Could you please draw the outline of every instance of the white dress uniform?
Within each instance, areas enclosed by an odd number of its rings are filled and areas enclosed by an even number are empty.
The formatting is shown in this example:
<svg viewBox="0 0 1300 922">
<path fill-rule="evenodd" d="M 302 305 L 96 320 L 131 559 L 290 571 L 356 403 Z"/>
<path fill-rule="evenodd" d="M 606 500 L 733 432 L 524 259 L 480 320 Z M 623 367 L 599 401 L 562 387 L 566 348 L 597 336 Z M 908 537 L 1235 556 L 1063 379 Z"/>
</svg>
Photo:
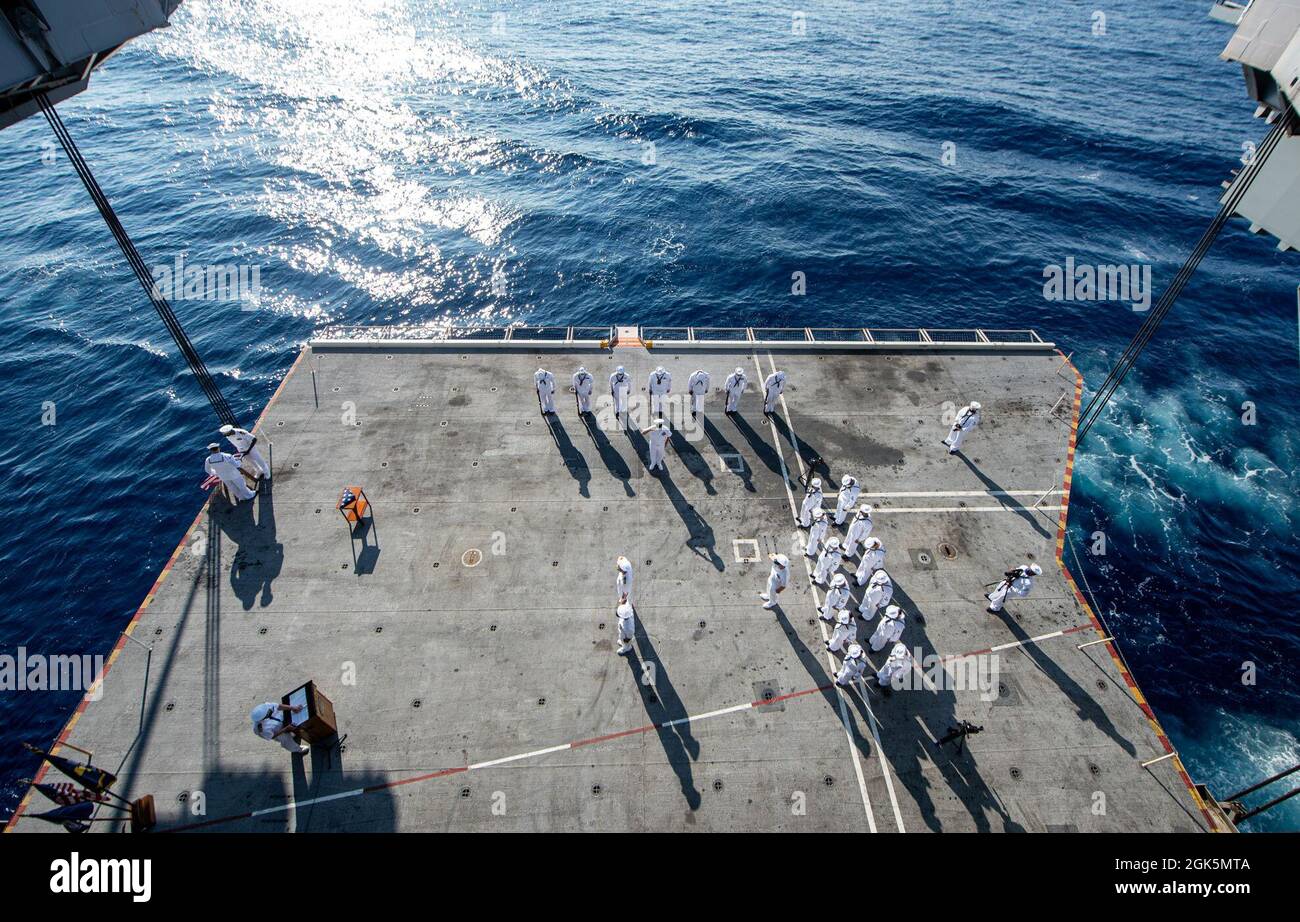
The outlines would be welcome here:
<svg viewBox="0 0 1300 922">
<path fill-rule="evenodd" d="M 643 433 L 647 436 L 649 447 L 649 461 L 648 470 L 661 469 L 666 469 L 665 459 L 665 447 L 668 440 L 671 436 L 671 430 L 662 419 L 656 419 L 655 424 Z"/>
<path fill-rule="evenodd" d="M 973 401 L 959 411 L 947 436 L 943 441 L 949 446 L 949 454 L 956 453 L 960 448 L 965 438 L 980 423 L 980 414 L 981 404 Z"/>
<path fill-rule="evenodd" d="M 857 623 L 850 612 L 846 609 L 841 608 L 834 613 L 835 629 L 826 645 L 828 650 L 833 653 L 838 653 L 844 648 L 845 644 L 855 642 L 857 634 Z"/>
<path fill-rule="evenodd" d="M 778 604 L 776 600 L 777 593 L 782 590 L 788 585 L 789 577 L 789 561 L 786 555 L 780 554 L 772 556 L 772 565 L 769 575 L 765 592 L 760 593 L 760 597 L 764 600 L 764 609 L 774 609 Z"/>
<path fill-rule="evenodd" d="M 664 406 L 671 389 L 671 374 L 660 365 L 649 376 L 647 386 L 650 397 L 650 403 L 651 417 L 657 419 L 662 418 L 664 414 Z"/>
<path fill-rule="evenodd" d="M 814 477 L 810 482 L 801 506 L 799 520 L 800 526 L 806 528 L 810 527 L 812 517 L 815 511 L 821 509 L 823 501 L 822 484 L 820 478 Z"/>
<path fill-rule="evenodd" d="M 865 585 L 873 572 L 884 567 L 885 551 L 883 544 L 879 538 L 871 537 L 865 541 L 861 560 L 855 572 L 855 580 L 859 586 Z"/>
<path fill-rule="evenodd" d="M 617 560 L 617 566 L 616 593 L 620 603 L 626 602 L 630 604 L 632 600 L 633 576 L 633 570 L 630 561 L 625 556 L 619 556 Z"/>
<path fill-rule="evenodd" d="M 217 476 L 228 490 L 233 501 L 237 502 L 254 498 L 257 494 L 249 488 L 240 470 L 239 461 L 230 454 L 221 452 L 215 445 L 210 447 L 210 453 L 204 461 L 204 471 L 211 476 Z"/>
<path fill-rule="evenodd" d="M 845 540 L 845 558 L 851 558 L 857 555 L 858 544 L 865 541 L 871 534 L 873 527 L 873 522 L 871 516 L 873 511 L 871 505 L 863 504 L 858 510 L 848 528 Z"/>
<path fill-rule="evenodd" d="M 905 624 L 905 614 L 902 609 L 895 605 L 889 605 L 870 639 L 870 647 L 873 652 L 878 652 L 888 645 L 896 643 L 900 640 Z"/>
<path fill-rule="evenodd" d="M 688 391 L 691 396 L 692 404 L 692 415 L 698 414 L 703 411 L 705 397 L 709 391 L 710 383 L 710 374 L 701 369 L 695 371 L 688 380 Z"/>
<path fill-rule="evenodd" d="M 259 705 L 251 711 L 250 716 L 252 720 L 254 733 L 263 739 L 276 742 L 289 752 L 296 754 L 306 752 L 309 747 L 298 742 L 291 733 L 285 733 L 277 737 L 276 735 L 285 725 L 284 715 L 277 705 L 268 702 Z"/>
<path fill-rule="evenodd" d="M 835 573 L 831 580 L 830 587 L 827 591 L 824 603 L 819 610 L 821 619 L 827 621 L 833 621 L 835 610 L 847 607 L 851 601 L 851 594 L 846 577 L 841 573 Z"/>
<path fill-rule="evenodd" d="M 862 559 L 853 575 L 853 579 L 857 580 L 859 586 L 867 584 L 867 580 L 871 578 L 871 574 L 885 566 L 885 547 L 879 538 L 867 538 L 866 544 L 862 546 Z"/>
<path fill-rule="evenodd" d="M 856 643 L 851 643 L 838 673 L 835 678 L 836 684 L 843 687 L 862 678 L 867 665 L 865 653 L 860 645 Z"/>
<path fill-rule="evenodd" d="M 625 418 L 628 410 L 628 398 L 631 387 L 631 379 L 626 373 L 623 366 L 618 366 L 609 378 L 610 392 L 614 402 L 615 413 Z"/>
<path fill-rule="evenodd" d="M 874 618 L 881 607 L 889 604 L 892 599 L 894 589 L 891 578 L 884 569 L 874 571 L 870 578 L 858 609 L 859 613 L 868 621 Z"/>
<path fill-rule="evenodd" d="M 618 637 L 620 644 L 616 652 L 620 655 L 625 655 L 632 650 L 632 641 L 635 635 L 635 611 L 630 603 L 622 603 L 616 608 Z"/>
<path fill-rule="evenodd" d="M 897 642 L 892 649 L 886 661 L 877 672 L 876 681 L 882 687 L 889 685 L 912 669 L 913 663 L 912 655 L 905 645 Z"/>
<path fill-rule="evenodd" d="M 535 373 L 534 378 L 542 413 L 555 413 L 554 396 L 556 386 L 553 374 L 545 369 L 539 368 Z"/>
<path fill-rule="evenodd" d="M 591 399 L 594 386 L 594 378 L 584 367 L 580 367 L 573 375 L 572 380 L 578 412 L 580 414 L 591 412 Z"/>
<path fill-rule="evenodd" d="M 842 555 L 838 537 L 831 537 L 827 542 L 819 557 L 812 577 L 814 582 L 819 585 L 824 585 L 830 577 L 836 573 L 842 563 Z"/>
<path fill-rule="evenodd" d="M 243 453 L 242 467 L 260 479 L 268 479 L 271 474 L 270 468 L 254 443 L 256 439 L 253 433 L 245 429 L 224 424 L 220 429 L 221 434 L 227 438 L 237 451 Z"/>
<path fill-rule="evenodd" d="M 1027 596 L 1033 588 L 1034 577 L 1041 575 L 1042 571 L 1040 566 L 1036 564 L 1028 564 L 1015 569 L 1016 576 L 1004 578 L 991 593 L 986 595 L 990 603 L 988 609 L 995 612 L 1001 611 L 1007 598 L 1022 598 Z"/>
<path fill-rule="evenodd" d="M 726 394 L 726 413 L 733 413 L 737 411 L 739 400 L 746 387 L 747 383 L 743 369 L 739 367 L 724 380 L 724 390 Z"/>
<path fill-rule="evenodd" d="M 775 412 L 776 402 L 783 392 L 786 376 L 784 371 L 775 371 L 764 380 L 764 392 L 765 396 L 764 407 L 764 413 L 770 414 Z"/>
<path fill-rule="evenodd" d="M 842 477 L 840 490 L 838 494 L 835 518 L 835 525 L 843 525 L 849 511 L 856 503 L 861 491 L 861 485 L 857 479 L 849 475 Z"/>
<path fill-rule="evenodd" d="M 814 514 L 808 533 L 805 553 L 808 558 L 817 558 L 829 528 L 829 520 L 824 510 L 818 509 Z"/>
</svg>

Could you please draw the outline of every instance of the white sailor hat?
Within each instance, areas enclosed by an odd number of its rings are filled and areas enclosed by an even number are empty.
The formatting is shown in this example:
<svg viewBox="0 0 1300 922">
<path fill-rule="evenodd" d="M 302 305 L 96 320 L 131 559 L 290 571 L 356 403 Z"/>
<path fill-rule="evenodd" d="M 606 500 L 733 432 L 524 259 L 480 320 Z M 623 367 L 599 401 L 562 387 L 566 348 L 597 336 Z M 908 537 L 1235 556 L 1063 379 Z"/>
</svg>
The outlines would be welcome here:
<svg viewBox="0 0 1300 922">
<path fill-rule="evenodd" d="M 229 435 L 234 431 L 235 427 L 229 424 L 225 424 L 219 428 L 219 432 L 223 435 Z"/>
<path fill-rule="evenodd" d="M 826 543 L 826 547 L 829 549 L 831 548 L 838 549 L 840 546 L 840 539 L 836 536 L 831 536 Z"/>
<path fill-rule="evenodd" d="M 814 477 L 810 483 L 810 487 L 814 489 L 820 489 L 822 486 L 822 480 L 818 477 Z"/>
<path fill-rule="evenodd" d="M 900 658 L 909 656 L 909 652 L 905 644 L 898 641 L 891 650 L 890 655 L 891 658 Z"/>
<path fill-rule="evenodd" d="M 780 567 L 785 568 L 789 566 L 789 561 L 787 556 L 783 554 L 777 554 L 773 557 L 773 561 Z"/>
<path fill-rule="evenodd" d="M 577 368 L 577 373 L 581 374 L 586 373 L 587 373 L 587 369 L 583 366 L 579 366 L 578 370 Z"/>
<path fill-rule="evenodd" d="M 735 375 L 742 377 L 744 376 L 744 370 L 742 366 L 738 366 L 735 370 Z"/>
<path fill-rule="evenodd" d="M 851 613 L 846 609 L 837 609 L 835 616 L 836 623 L 848 625 L 852 619 Z"/>
<path fill-rule="evenodd" d="M 880 538 L 873 536 L 866 539 L 865 546 L 873 548 L 883 548 L 883 543 Z"/>
<path fill-rule="evenodd" d="M 864 503 L 859 507 L 859 511 L 861 514 L 869 517 L 873 511 L 873 507 L 869 504 Z"/>
<path fill-rule="evenodd" d="M 1035 576 L 1040 576 L 1043 572 L 1041 567 L 1037 564 L 1033 564 L 1029 566 L 1029 571 Z"/>
<path fill-rule="evenodd" d="M 655 373 L 661 375 L 666 373 L 664 367 L 660 365 L 655 368 Z"/>
<path fill-rule="evenodd" d="M 853 643 L 848 647 L 847 654 L 847 658 L 856 658 L 864 656 L 863 648 L 858 643 Z"/>
<path fill-rule="evenodd" d="M 220 450 L 220 445 L 214 441 L 207 446 L 207 450 L 211 452 L 215 452 Z"/>
<path fill-rule="evenodd" d="M 884 616 L 886 619 L 897 620 L 905 620 L 905 614 L 899 606 L 891 604 L 885 609 Z"/>
<path fill-rule="evenodd" d="M 843 573 L 836 573 L 831 580 L 831 584 L 834 586 L 843 586 L 847 585 L 847 579 Z"/>
<path fill-rule="evenodd" d="M 620 365 L 616 367 L 615 371 L 618 375 L 624 373 L 624 366 Z"/>
<path fill-rule="evenodd" d="M 622 603 L 617 606 L 616 613 L 619 619 L 626 619 L 634 616 L 634 609 L 630 603 Z"/>
<path fill-rule="evenodd" d="M 826 512 L 823 508 L 818 508 L 813 511 L 813 518 L 818 519 L 826 517 Z"/>
<path fill-rule="evenodd" d="M 979 411 L 981 408 L 981 404 L 977 401 L 971 401 L 970 406 L 972 410 Z"/>
<path fill-rule="evenodd" d="M 619 556 L 616 561 L 618 569 L 626 572 L 630 572 L 632 568 L 630 560 L 624 556 Z"/>
<path fill-rule="evenodd" d="M 854 483 L 854 478 L 850 475 L 845 474 L 841 480 L 841 486 L 847 487 Z"/>
</svg>

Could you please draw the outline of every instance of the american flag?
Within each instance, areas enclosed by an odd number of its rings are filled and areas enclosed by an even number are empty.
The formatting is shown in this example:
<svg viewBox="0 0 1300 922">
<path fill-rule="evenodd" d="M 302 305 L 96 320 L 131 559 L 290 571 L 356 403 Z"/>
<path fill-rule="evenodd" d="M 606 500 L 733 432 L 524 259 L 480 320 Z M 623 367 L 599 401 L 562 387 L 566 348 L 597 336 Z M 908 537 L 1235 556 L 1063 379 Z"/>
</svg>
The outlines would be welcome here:
<svg viewBox="0 0 1300 922">
<path fill-rule="evenodd" d="M 106 794 L 98 794 L 79 785 L 67 782 L 57 782 L 55 783 L 42 783 L 34 785 L 38 790 L 53 802 L 66 806 L 88 801 L 104 801 L 108 799 Z"/>
</svg>

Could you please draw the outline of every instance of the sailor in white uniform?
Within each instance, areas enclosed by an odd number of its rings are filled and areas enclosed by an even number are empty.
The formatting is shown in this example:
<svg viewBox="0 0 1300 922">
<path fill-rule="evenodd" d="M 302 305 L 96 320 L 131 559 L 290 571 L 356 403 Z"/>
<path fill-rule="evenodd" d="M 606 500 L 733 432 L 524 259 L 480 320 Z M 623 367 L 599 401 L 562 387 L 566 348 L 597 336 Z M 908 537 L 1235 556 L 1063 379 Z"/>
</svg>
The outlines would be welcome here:
<svg viewBox="0 0 1300 922">
<path fill-rule="evenodd" d="M 646 436 L 649 444 L 649 463 L 647 470 L 666 469 L 665 459 L 665 447 L 668 440 L 671 436 L 671 429 L 662 418 L 657 418 L 651 426 L 641 430 L 641 434 Z"/>
<path fill-rule="evenodd" d="M 844 544 L 845 549 L 844 554 L 846 559 L 856 556 L 859 543 L 865 541 L 871 534 L 873 527 L 872 515 L 873 509 L 869 504 L 862 504 L 858 509 L 848 527 Z"/>
<path fill-rule="evenodd" d="M 838 537 L 831 537 L 827 542 L 818 559 L 817 564 L 811 579 L 818 585 L 825 585 L 828 579 L 838 571 L 843 560 Z"/>
<path fill-rule="evenodd" d="M 1000 612 L 1007 598 L 1022 598 L 1027 596 L 1033 588 L 1033 579 L 1042 574 L 1042 568 L 1036 564 L 1026 564 L 1004 573 L 1004 577 L 986 597 L 989 601 L 988 612 Z"/>
<path fill-rule="evenodd" d="M 882 541 L 877 537 L 870 537 L 864 542 L 862 558 L 855 572 L 855 578 L 857 585 L 862 586 L 867 583 L 872 573 L 884 567 L 885 551 Z"/>
<path fill-rule="evenodd" d="M 555 412 L 554 395 L 556 387 L 554 375 L 547 370 L 540 368 L 534 374 L 535 387 L 538 395 L 541 412 L 545 414 Z"/>
<path fill-rule="evenodd" d="M 251 499 L 257 495 L 249 488 L 240 470 L 240 462 L 230 454 L 221 452 L 219 444 L 214 442 L 208 445 L 208 455 L 204 462 L 204 470 L 208 475 L 218 477 L 224 486 L 232 502 L 236 504 L 240 501 Z"/>
<path fill-rule="evenodd" d="M 651 418 L 662 419 L 664 415 L 664 406 L 671 389 L 671 374 L 659 365 L 649 376 L 647 386 L 650 397 L 650 406 Z"/>
<path fill-rule="evenodd" d="M 618 636 L 620 644 L 616 651 L 618 655 L 626 655 L 631 652 L 635 631 L 635 612 L 633 606 L 629 603 L 620 603 L 616 610 Z"/>
<path fill-rule="evenodd" d="M 783 554 L 773 554 L 769 556 L 772 564 L 767 583 L 766 591 L 758 594 L 764 602 L 764 609 L 772 609 L 777 607 L 776 595 L 784 591 L 788 585 L 790 564 L 787 556 Z"/>
<path fill-rule="evenodd" d="M 272 472 L 257 447 L 258 439 L 253 433 L 245 429 L 226 424 L 220 427 L 220 432 L 232 444 L 235 449 L 243 455 L 241 467 L 253 475 L 258 480 L 270 478 Z"/>
<path fill-rule="evenodd" d="M 891 578 L 885 570 L 881 569 L 875 571 L 871 576 L 858 608 L 859 613 L 868 621 L 873 619 L 881 607 L 889 604 L 892 599 L 894 589 Z"/>
<path fill-rule="evenodd" d="M 837 503 L 834 520 L 837 526 L 843 525 L 849 511 L 856 503 L 861 491 L 861 485 L 858 480 L 850 475 L 843 475 L 837 499 Z"/>
<path fill-rule="evenodd" d="M 948 447 L 948 454 L 954 454 L 959 450 L 966 436 L 978 426 L 980 418 L 981 403 L 974 401 L 960 410 L 954 420 L 949 433 L 943 441 Z"/>
<path fill-rule="evenodd" d="M 692 405 L 692 419 L 696 418 L 703 409 L 705 396 L 709 393 L 710 383 L 710 376 L 708 372 L 698 368 L 688 379 L 688 391 L 691 397 Z"/>
<path fill-rule="evenodd" d="M 829 519 L 824 509 L 817 508 L 813 514 L 812 522 L 809 528 L 805 552 L 806 556 L 814 559 L 818 557 L 824 540 L 829 528 Z"/>
<path fill-rule="evenodd" d="M 620 604 L 631 602 L 633 582 L 633 569 L 629 559 L 624 556 L 619 556 L 616 561 L 617 572 L 616 583 L 616 593 Z"/>
<path fill-rule="evenodd" d="M 886 661 L 877 672 L 876 677 L 877 684 L 882 687 L 888 686 L 913 669 L 913 657 L 905 645 L 897 642 L 892 649 Z"/>
<path fill-rule="evenodd" d="M 778 370 L 769 375 L 764 382 L 764 413 L 769 415 L 775 412 L 776 402 L 783 392 L 786 379 L 786 372 Z"/>
<path fill-rule="evenodd" d="M 578 415 L 586 414 L 591 412 L 591 399 L 594 386 L 594 379 L 584 366 L 579 368 L 572 377 L 572 383 L 574 390 Z"/>
<path fill-rule="evenodd" d="M 857 631 L 857 623 L 850 612 L 842 608 L 834 612 L 835 627 L 830 638 L 826 643 L 827 650 L 833 653 L 839 653 L 846 643 L 852 643 L 856 641 Z"/>
<path fill-rule="evenodd" d="M 805 529 L 810 527 L 814 511 L 821 508 L 823 503 L 822 482 L 820 478 L 814 477 L 809 484 L 801 505 L 798 524 Z"/>
<path fill-rule="evenodd" d="M 746 388 L 747 382 L 743 368 L 737 367 L 734 372 L 725 379 L 723 387 L 726 394 L 726 413 L 731 414 L 737 412 L 740 398 Z"/>
<path fill-rule="evenodd" d="M 847 607 L 852 599 L 847 579 L 843 573 L 834 573 L 823 604 L 819 610 L 819 617 L 825 621 L 832 621 L 836 610 Z"/>
<path fill-rule="evenodd" d="M 837 686 L 846 687 L 861 679 L 867 666 L 867 662 L 863 648 L 858 643 L 851 643 L 838 673 L 834 679 Z"/>
<path fill-rule="evenodd" d="M 631 387 L 631 379 L 620 364 L 609 377 L 610 392 L 614 403 L 616 417 L 621 417 L 626 423 L 628 408 L 628 399 Z"/>
<path fill-rule="evenodd" d="M 885 610 L 883 616 L 877 626 L 870 639 L 870 647 L 873 652 L 878 652 L 888 645 L 899 641 L 905 626 L 905 613 L 898 605 L 889 605 Z"/>
<path fill-rule="evenodd" d="M 285 715 L 302 711 L 302 705 L 292 706 L 267 702 L 255 707 L 250 713 L 254 733 L 265 740 L 278 742 L 285 750 L 296 755 L 306 754 L 309 750 L 309 745 L 300 744 L 295 735 L 292 724 L 285 719 Z"/>
</svg>

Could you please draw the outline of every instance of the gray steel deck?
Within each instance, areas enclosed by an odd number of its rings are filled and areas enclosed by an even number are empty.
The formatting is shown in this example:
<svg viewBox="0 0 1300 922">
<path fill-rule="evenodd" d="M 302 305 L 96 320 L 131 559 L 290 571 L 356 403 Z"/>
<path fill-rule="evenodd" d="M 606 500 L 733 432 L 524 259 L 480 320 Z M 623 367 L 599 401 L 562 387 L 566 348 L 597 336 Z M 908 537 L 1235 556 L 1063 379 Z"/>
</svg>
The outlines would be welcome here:
<svg viewBox="0 0 1300 922">
<path fill-rule="evenodd" d="M 131 635 L 155 647 L 121 646 L 99 700 L 89 703 L 64 736 L 121 772 L 121 793 L 156 795 L 161 826 L 230 830 L 767 830 L 794 831 L 1053 830 L 1194 830 L 1207 825 L 1175 758 L 1141 767 L 1167 751 L 1120 671 L 1097 633 L 1055 561 L 1061 494 L 1029 506 L 1065 478 L 1076 376 L 1052 350 L 845 352 L 792 346 L 770 351 L 754 344 L 604 349 L 557 345 L 514 348 L 319 345 L 305 353 L 264 415 L 260 431 L 274 443 L 275 488 L 231 512 L 219 498 L 201 514 Z M 978 691 L 836 692 L 794 535 L 787 481 L 812 463 L 836 479 L 848 471 L 862 479 L 909 624 L 903 641 L 926 654 L 960 654 L 1016 643 L 995 655 L 1002 689 L 989 700 Z M 563 383 L 581 362 L 603 383 L 615 364 L 624 364 L 640 388 L 656 363 L 670 368 L 679 393 L 696 366 L 710 370 L 715 388 L 698 440 L 675 436 L 666 475 L 646 473 L 641 436 L 584 425 L 564 389 L 552 424 L 539 417 L 530 374 L 541 362 Z M 247 712 L 313 677 L 334 702 L 346 749 L 297 759 L 252 735 Z M 738 363 L 756 384 L 776 363 L 790 374 L 785 407 L 770 425 L 752 388 L 735 420 L 724 416 L 717 387 Z M 637 652 L 626 660 L 613 654 L 613 557 L 622 552 L 636 564 Z M 980 587 L 1031 554 L 1045 569 L 1032 596 L 988 615 Z M 361 483 L 376 507 L 376 528 L 354 546 L 334 505 L 341 486 Z M 944 454 L 942 405 L 982 401 L 985 421 L 958 457 Z M 774 614 L 757 601 L 774 549 L 791 552 L 796 578 Z M 931 741 L 959 718 L 985 726 L 962 756 Z M 761 560 L 738 563 L 738 540 L 756 540 Z M 19 818 L 20 831 L 57 828 Z M 476 567 L 462 562 L 469 548 L 482 552 Z"/>
</svg>

